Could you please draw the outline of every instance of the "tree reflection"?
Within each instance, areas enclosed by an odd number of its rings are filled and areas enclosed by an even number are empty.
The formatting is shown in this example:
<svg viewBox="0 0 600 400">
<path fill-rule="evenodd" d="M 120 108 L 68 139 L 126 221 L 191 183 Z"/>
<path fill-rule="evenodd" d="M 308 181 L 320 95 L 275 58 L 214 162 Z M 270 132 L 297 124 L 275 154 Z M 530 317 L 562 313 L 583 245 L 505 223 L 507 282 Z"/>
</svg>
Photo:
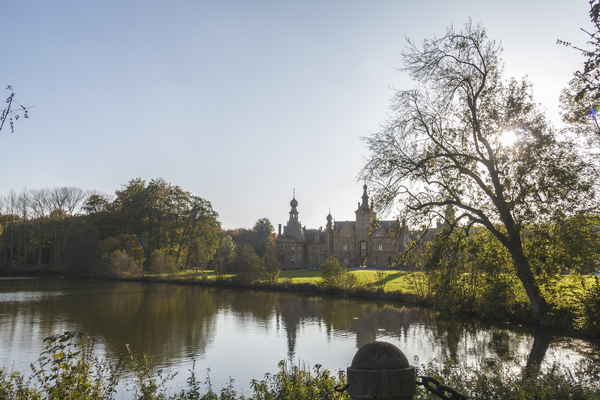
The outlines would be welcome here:
<svg viewBox="0 0 600 400">
<path fill-rule="evenodd" d="M 288 360 L 294 360 L 297 355 L 297 342 L 310 326 L 324 327 L 324 346 L 336 347 L 338 338 L 355 338 L 356 349 L 375 340 L 389 341 L 425 361 L 435 359 L 442 361 L 450 359 L 473 366 L 489 362 L 513 362 L 525 367 L 527 373 L 536 373 L 552 343 L 552 337 L 540 330 L 504 324 L 494 324 L 475 320 L 444 317 L 434 310 L 395 303 L 234 289 L 223 289 L 189 285 L 61 279 L 31 280 L 0 285 L 0 299 L 3 303 L 0 313 L 0 342 L 12 343 L 26 332 L 37 332 L 28 339 L 37 348 L 45 336 L 69 330 L 78 330 L 101 339 L 108 357 L 116 357 L 125 352 L 125 342 L 136 352 L 149 353 L 159 365 L 169 364 L 173 359 L 183 359 L 196 354 L 200 359 L 226 329 L 234 329 L 232 325 L 218 326 L 218 322 L 235 325 L 240 332 L 251 331 L 258 335 L 276 331 L 284 334 Z M 308 360 L 319 364 L 323 360 Z M 232 317 L 223 320 L 224 314 Z"/>
</svg>

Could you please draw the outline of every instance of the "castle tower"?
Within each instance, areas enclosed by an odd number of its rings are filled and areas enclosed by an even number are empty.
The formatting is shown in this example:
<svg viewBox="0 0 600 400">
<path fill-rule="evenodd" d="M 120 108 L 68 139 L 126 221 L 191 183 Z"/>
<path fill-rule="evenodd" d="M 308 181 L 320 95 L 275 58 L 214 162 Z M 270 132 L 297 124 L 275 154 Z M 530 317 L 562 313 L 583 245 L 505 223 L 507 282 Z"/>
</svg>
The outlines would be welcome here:
<svg viewBox="0 0 600 400">
<path fill-rule="evenodd" d="M 355 212 L 356 216 L 356 255 L 360 266 L 366 266 L 370 264 L 371 237 L 370 233 L 371 225 L 375 215 L 373 210 L 369 205 L 369 197 L 367 193 L 367 185 L 365 184 L 363 188 L 362 202 L 358 202 L 358 208 Z"/>
<path fill-rule="evenodd" d="M 289 213 L 289 219 L 282 233 L 280 232 L 276 241 L 277 247 L 277 257 L 283 269 L 302 268 L 306 262 L 306 245 L 307 241 L 305 240 L 304 231 L 299 220 L 299 213 L 297 209 L 298 202 L 295 198 L 295 189 L 294 191 L 293 198 L 290 202 L 291 209 Z"/>
</svg>

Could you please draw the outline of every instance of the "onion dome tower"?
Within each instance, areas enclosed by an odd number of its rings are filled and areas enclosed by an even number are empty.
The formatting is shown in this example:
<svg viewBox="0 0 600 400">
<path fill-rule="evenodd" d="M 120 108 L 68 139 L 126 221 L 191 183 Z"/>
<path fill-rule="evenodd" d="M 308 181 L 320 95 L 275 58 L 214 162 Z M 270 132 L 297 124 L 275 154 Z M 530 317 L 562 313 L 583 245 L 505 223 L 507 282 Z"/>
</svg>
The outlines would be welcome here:
<svg viewBox="0 0 600 400">
<path fill-rule="evenodd" d="M 328 232 L 329 232 L 333 231 L 333 227 L 332 218 L 330 211 L 326 218 L 327 219 L 326 230 Z"/>
<path fill-rule="evenodd" d="M 290 206 L 289 219 L 282 233 L 278 237 L 276 241 L 277 247 L 277 253 L 278 259 L 284 269 L 295 268 L 302 268 L 305 264 L 306 244 L 308 243 L 306 239 L 304 230 L 298 217 L 299 213 L 297 209 L 298 202 L 295 198 L 295 191 L 294 189 L 293 198 L 290 202 Z"/>
</svg>

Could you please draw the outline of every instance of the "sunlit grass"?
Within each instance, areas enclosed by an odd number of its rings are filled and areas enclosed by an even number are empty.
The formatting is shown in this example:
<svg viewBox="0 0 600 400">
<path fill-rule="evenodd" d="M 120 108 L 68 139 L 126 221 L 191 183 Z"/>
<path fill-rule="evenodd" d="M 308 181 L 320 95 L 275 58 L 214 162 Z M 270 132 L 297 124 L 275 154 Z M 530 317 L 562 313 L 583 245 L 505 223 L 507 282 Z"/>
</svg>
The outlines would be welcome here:
<svg viewBox="0 0 600 400">
<path fill-rule="evenodd" d="M 389 271 L 383 271 L 385 291 L 400 291 L 404 293 L 414 293 L 414 288 L 410 277 L 415 273 L 406 271 L 391 270 Z M 282 270 L 278 277 L 278 282 L 288 282 L 292 284 L 309 284 L 317 286 L 322 283 L 321 274 L 319 270 Z M 156 278 L 167 277 L 171 279 L 183 279 L 198 278 L 205 277 L 202 279 L 214 280 L 219 277 L 226 278 L 234 278 L 237 274 L 225 274 L 219 275 L 213 270 L 190 270 L 179 271 L 171 275 L 145 275 Z M 351 272 L 358 277 L 359 286 L 363 286 L 377 288 L 381 286 L 379 277 L 375 271 L 371 270 L 356 270 Z"/>
<path fill-rule="evenodd" d="M 560 295 L 561 299 L 548 299 L 561 302 L 563 305 L 576 303 L 578 296 L 584 292 L 582 281 L 587 285 L 593 285 L 595 276 L 574 276 L 566 275 L 557 277 L 552 283 L 553 288 L 552 292 Z M 422 272 L 414 272 L 394 270 L 383 271 L 385 292 L 399 292 L 411 294 L 416 293 L 414 282 L 415 274 L 422 274 Z M 282 270 L 277 278 L 279 283 L 288 282 L 292 284 L 308 284 L 317 286 L 322 283 L 321 275 L 319 270 L 308 270 L 297 269 L 293 270 Z M 213 270 L 195 270 L 191 269 L 180 271 L 174 274 L 156 275 L 145 275 L 157 278 L 169 278 L 169 280 L 186 280 L 191 278 L 211 280 L 215 280 L 220 277 L 226 279 L 235 278 L 237 274 L 218 274 Z M 376 289 L 381 287 L 379 276 L 375 270 L 355 270 L 351 272 L 358 277 L 359 286 L 368 287 Z M 527 296 L 520 284 L 516 291 L 517 296 L 526 302 Z"/>
</svg>

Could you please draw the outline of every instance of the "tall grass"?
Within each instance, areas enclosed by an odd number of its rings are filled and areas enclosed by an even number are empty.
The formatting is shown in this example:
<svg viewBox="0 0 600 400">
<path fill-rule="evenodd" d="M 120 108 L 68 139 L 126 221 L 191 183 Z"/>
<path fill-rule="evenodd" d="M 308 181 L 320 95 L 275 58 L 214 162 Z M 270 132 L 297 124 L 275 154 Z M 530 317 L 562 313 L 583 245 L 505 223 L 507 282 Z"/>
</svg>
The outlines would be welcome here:
<svg viewBox="0 0 600 400">
<path fill-rule="evenodd" d="M 261 380 L 252 380 L 250 396 L 238 395 L 233 386 L 233 379 L 218 392 L 214 392 L 209 375 L 203 383 L 196 378 L 195 359 L 185 388 L 174 394 L 170 394 L 169 384 L 174 375 L 165 374 L 154 366 L 151 359 L 144 355 L 136 356 L 131 353 L 116 362 L 96 359 L 93 353 L 95 341 L 87 339 L 80 332 L 67 332 L 44 339 L 47 346 L 36 362 L 32 364 L 32 374 L 27 378 L 19 371 L 0 369 L 0 400 L 75 400 L 82 399 L 106 400 L 123 397 L 116 392 L 121 375 L 126 372 L 131 373 L 134 379 L 125 386 L 135 400 L 318 400 L 322 399 L 345 400 L 349 399 L 347 392 L 338 392 L 333 389 L 347 384 L 343 370 L 334 374 L 318 365 L 311 369 L 304 364 L 293 365 L 281 360 L 277 374 L 268 374 Z M 431 363 L 426 366 L 417 366 L 417 376 L 427 375 L 473 399 L 536 400 L 557 399 L 588 400 L 600 399 L 600 362 L 590 359 L 569 371 L 556 364 L 544 371 L 519 371 L 507 366 L 496 365 L 467 368 L 450 361 L 444 364 Z M 415 400 L 438 399 L 422 387 L 418 387 Z"/>
</svg>

